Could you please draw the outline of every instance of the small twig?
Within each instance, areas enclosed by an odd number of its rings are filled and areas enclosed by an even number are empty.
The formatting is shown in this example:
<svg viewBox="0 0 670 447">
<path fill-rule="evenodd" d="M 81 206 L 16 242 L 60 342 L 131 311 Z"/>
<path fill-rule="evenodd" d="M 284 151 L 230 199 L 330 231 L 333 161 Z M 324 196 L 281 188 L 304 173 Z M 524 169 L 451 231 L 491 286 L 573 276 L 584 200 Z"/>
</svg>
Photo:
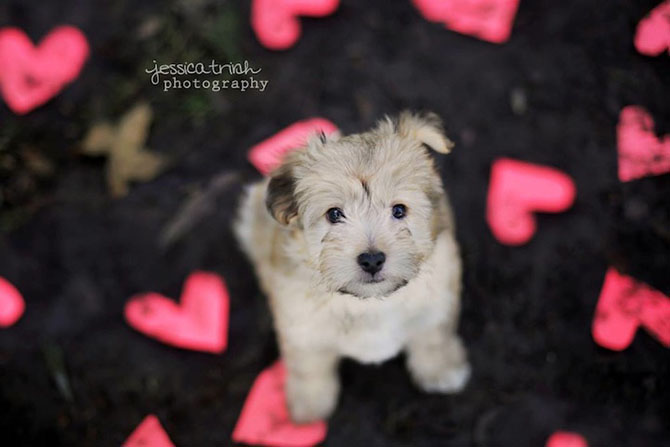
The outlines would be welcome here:
<svg viewBox="0 0 670 447">
<path fill-rule="evenodd" d="M 185 203 L 177 213 L 164 227 L 159 236 L 159 246 L 164 249 L 167 248 L 192 229 L 199 222 L 215 211 L 215 203 L 218 196 L 227 190 L 229 186 L 235 182 L 238 178 L 238 174 L 233 172 L 225 172 L 214 177 L 206 187 L 202 190 L 196 191 Z"/>
</svg>

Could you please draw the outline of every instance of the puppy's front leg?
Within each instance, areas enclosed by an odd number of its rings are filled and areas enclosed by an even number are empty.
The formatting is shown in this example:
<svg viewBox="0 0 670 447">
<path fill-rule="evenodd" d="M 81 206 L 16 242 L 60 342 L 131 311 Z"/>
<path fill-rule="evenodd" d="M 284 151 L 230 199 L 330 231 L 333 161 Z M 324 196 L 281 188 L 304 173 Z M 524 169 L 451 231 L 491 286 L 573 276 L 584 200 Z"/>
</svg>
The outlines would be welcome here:
<svg viewBox="0 0 670 447">
<path fill-rule="evenodd" d="M 471 372 L 465 350 L 460 339 L 450 325 L 443 324 L 413 336 L 407 346 L 407 366 L 416 384 L 425 391 L 430 392 L 454 393 L 461 391 L 467 383 Z"/>
<path fill-rule="evenodd" d="M 339 380 L 337 375 L 338 355 L 332 351 L 301 349 L 284 349 L 282 353 L 287 373 L 285 389 L 289 411 L 294 422 L 305 423 L 324 419 L 330 416 L 336 405 L 339 392 Z"/>
</svg>

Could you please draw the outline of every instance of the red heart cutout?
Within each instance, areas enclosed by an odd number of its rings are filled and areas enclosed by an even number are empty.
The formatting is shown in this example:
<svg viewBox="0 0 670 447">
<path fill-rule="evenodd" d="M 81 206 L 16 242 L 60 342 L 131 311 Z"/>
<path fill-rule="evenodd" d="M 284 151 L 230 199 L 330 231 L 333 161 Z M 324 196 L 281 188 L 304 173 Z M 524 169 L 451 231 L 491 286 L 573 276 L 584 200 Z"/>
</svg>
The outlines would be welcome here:
<svg viewBox="0 0 670 447">
<path fill-rule="evenodd" d="M 414 4 L 428 21 L 444 23 L 445 27 L 457 32 L 495 43 L 503 43 L 509 39 L 518 6 L 520 0 L 413 0 Z"/>
<path fill-rule="evenodd" d="M 339 130 L 332 122 L 322 118 L 311 118 L 296 123 L 286 128 L 269 138 L 251 148 L 248 155 L 249 160 L 262 174 L 267 175 L 279 165 L 283 157 L 287 152 L 305 145 L 310 136 L 319 131 L 330 134 Z"/>
<path fill-rule="evenodd" d="M 58 93 L 67 84 L 73 81 L 78 75 L 89 53 L 88 42 L 82 32 L 72 26 L 63 26 L 55 29 L 48 34 L 36 48 L 23 31 L 17 28 L 4 28 L 0 30 L 0 90 L 9 107 L 17 114 L 24 114 L 43 104 Z"/>
<path fill-rule="evenodd" d="M 332 14 L 339 5 L 339 0 L 253 0 L 251 11 L 251 24 L 260 43 L 269 49 L 278 50 L 284 50 L 294 45 L 300 37 L 301 27 L 298 16 L 322 17 Z"/>
<path fill-rule="evenodd" d="M 620 351 L 628 347 L 631 343 L 639 326 L 643 326 L 667 348 L 670 348 L 670 298 L 642 283 L 638 282 L 631 277 L 619 274 L 616 270 L 610 268 L 607 272 L 597 305 L 594 319 L 592 325 L 592 334 L 596 344 L 611 350 Z"/>
<path fill-rule="evenodd" d="M 16 323 L 23 313 L 25 309 L 25 303 L 19 291 L 9 282 L 0 276 L 0 328 L 4 328 L 9 327 Z"/>
<path fill-rule="evenodd" d="M 229 314 L 229 296 L 223 280 L 215 273 L 195 272 L 188 277 L 184 286 L 180 304 L 176 303 L 172 300 L 156 293 L 150 293 L 134 296 L 125 305 L 125 317 L 129 325 L 135 329 L 166 344 L 187 349 L 216 353 L 223 352 L 227 345 L 227 338 Z"/>
<path fill-rule="evenodd" d="M 558 431 L 553 434 L 548 439 L 546 443 L 546 447 L 589 447 L 587 442 L 579 433 L 560 431 Z"/>
<path fill-rule="evenodd" d="M 284 391 L 285 371 L 283 364 L 279 361 L 272 366 L 264 370 L 256 379 L 248 395 L 239 418 L 233 431 L 232 438 L 234 442 L 254 445 L 292 447 L 307 447 L 315 445 L 325 439 L 328 427 L 324 421 L 301 425 L 296 425 L 291 421 L 287 407 Z"/>
<path fill-rule="evenodd" d="M 617 127 L 618 171 L 619 179 L 624 182 L 651 175 L 659 175 L 670 171 L 670 135 L 666 135 L 661 139 L 654 134 L 654 121 L 644 108 L 637 106 L 627 106 L 621 111 Z"/>
<path fill-rule="evenodd" d="M 533 213 L 538 212 L 550 212 L 555 213 L 565 211 L 573 204 L 576 193 L 576 188 L 571 178 L 557 169 L 504 158 L 495 161 L 492 167 L 487 202 L 487 220 L 494 236 L 502 243 L 510 245 L 520 245 L 528 242 L 536 231 L 536 220 Z"/>
<path fill-rule="evenodd" d="M 670 1 L 665 1 L 652 10 L 648 16 L 642 19 L 638 25 L 634 41 L 636 49 L 641 53 L 650 56 L 656 56 L 666 51 L 670 52 Z"/>
<path fill-rule="evenodd" d="M 124 443 L 122 447 L 175 447 L 161 425 L 158 419 L 155 415 L 148 415 L 136 428 Z"/>
</svg>

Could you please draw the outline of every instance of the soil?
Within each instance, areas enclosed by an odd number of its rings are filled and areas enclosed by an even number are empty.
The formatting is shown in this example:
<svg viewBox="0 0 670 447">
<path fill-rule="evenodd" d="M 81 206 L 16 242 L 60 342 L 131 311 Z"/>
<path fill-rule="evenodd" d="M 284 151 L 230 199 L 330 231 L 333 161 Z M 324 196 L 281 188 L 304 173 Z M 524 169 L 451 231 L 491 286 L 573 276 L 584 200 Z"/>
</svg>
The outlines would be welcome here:
<svg viewBox="0 0 670 447">
<path fill-rule="evenodd" d="M 328 18 L 303 20 L 303 36 L 293 49 L 273 53 L 259 45 L 248 24 L 250 2 L 202 0 L 156 1 L 10 0 L 0 4 L 0 26 L 19 26 L 36 42 L 58 24 L 77 25 L 88 37 L 92 54 L 78 79 L 47 104 L 22 117 L 0 104 L 0 274 L 22 291 L 28 308 L 16 326 L 0 331 L 0 446 L 119 446 L 146 414 L 155 413 L 177 446 L 229 446 L 231 433 L 253 379 L 278 356 L 268 310 L 250 267 L 231 236 L 230 224 L 242 185 L 261 176 L 245 158 L 249 147 L 295 121 L 313 116 L 327 117 L 347 133 L 366 129 L 382 116 L 407 108 L 433 110 L 442 116 L 456 147 L 451 155 L 436 157 L 454 204 L 465 267 L 461 329 L 475 373 L 465 392 L 454 396 L 426 395 L 412 386 L 401 357 L 376 367 L 345 361 L 341 368 L 343 389 L 337 413 L 331 418 L 325 446 L 541 446 L 556 429 L 580 432 L 592 446 L 661 446 L 670 443 L 670 357 L 666 348 L 641 329 L 629 349 L 613 353 L 594 344 L 589 330 L 605 272 L 610 265 L 670 294 L 670 174 L 623 183 L 618 180 L 615 130 L 620 110 L 630 104 L 642 105 L 654 118 L 658 135 L 670 133 L 670 61 L 666 54 L 653 58 L 640 55 L 633 47 L 634 27 L 659 1 L 521 0 L 510 42 L 499 46 L 455 33 L 422 18 L 409 0 L 343 0 L 337 12 Z M 132 294 L 152 290 L 177 298 L 186 275 L 199 268 L 223 275 L 231 294 L 230 346 L 221 356 L 174 349 L 138 333 L 123 321 L 123 305 Z M 516 248 L 498 244 L 484 220 L 488 176 L 492 161 L 501 155 L 556 167 L 573 176 L 579 192 L 574 207 L 563 214 L 540 216 L 537 234 L 529 244 Z M 127 197 L 112 200 L 105 184 L 105 159 L 83 156 L 80 142 L 97 120 L 116 120 L 141 99 L 152 104 L 154 115 L 147 147 L 172 159 L 170 167 L 154 180 L 133 185 Z M 248 60 L 269 83 L 265 92 L 170 90 L 151 85 L 146 69 L 158 63 L 212 60 Z M 175 218 L 196 194 L 205 198 L 182 231 L 163 236 Z"/>
</svg>

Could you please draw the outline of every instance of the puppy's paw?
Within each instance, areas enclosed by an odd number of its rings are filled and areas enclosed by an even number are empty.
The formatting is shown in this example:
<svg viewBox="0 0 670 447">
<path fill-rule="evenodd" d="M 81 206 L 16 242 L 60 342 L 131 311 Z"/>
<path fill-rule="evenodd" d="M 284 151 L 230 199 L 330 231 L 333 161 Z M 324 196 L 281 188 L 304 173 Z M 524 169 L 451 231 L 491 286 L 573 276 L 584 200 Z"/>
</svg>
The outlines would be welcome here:
<svg viewBox="0 0 670 447">
<path fill-rule="evenodd" d="M 459 339 L 454 337 L 437 346 L 432 346 L 428 349 L 417 349 L 408 353 L 408 368 L 416 384 L 423 390 L 427 392 L 454 393 L 462 391 L 466 386 L 471 374 L 471 368 L 467 360 L 465 351 Z"/>
<path fill-rule="evenodd" d="M 310 423 L 328 418 L 334 410 L 336 405 L 339 392 L 339 381 L 335 378 L 322 378 L 296 379 L 288 379 L 286 385 L 286 394 L 288 407 L 292 420 L 297 423 Z"/>
<path fill-rule="evenodd" d="M 462 391 L 466 386 L 471 374 L 471 367 L 466 361 L 463 364 L 455 366 L 451 365 L 439 371 L 412 371 L 412 375 L 416 384 L 424 391 L 434 393 L 456 393 Z"/>
</svg>

